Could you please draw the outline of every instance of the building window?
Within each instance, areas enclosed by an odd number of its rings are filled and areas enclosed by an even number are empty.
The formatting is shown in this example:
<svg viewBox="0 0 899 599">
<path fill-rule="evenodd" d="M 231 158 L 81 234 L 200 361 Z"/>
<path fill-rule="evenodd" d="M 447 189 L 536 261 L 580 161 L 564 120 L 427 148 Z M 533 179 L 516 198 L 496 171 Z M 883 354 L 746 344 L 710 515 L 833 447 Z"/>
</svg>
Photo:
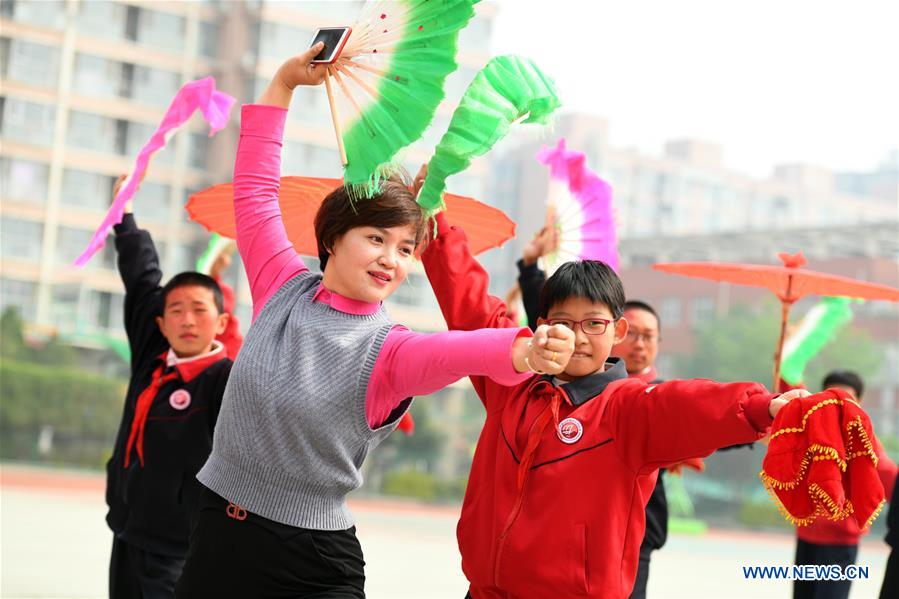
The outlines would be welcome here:
<svg viewBox="0 0 899 599">
<path fill-rule="evenodd" d="M 107 210 L 112 200 L 112 189 L 116 178 L 106 175 L 71 169 L 66 169 L 63 174 L 61 202 L 67 205 L 87 208 L 98 211 L 103 211 Z"/>
<path fill-rule="evenodd" d="M 696 297 L 691 301 L 690 308 L 691 312 L 690 317 L 690 323 L 693 328 L 701 326 L 708 322 L 714 317 L 715 309 L 715 303 L 713 298 L 709 297 Z"/>
<path fill-rule="evenodd" d="M 90 327 L 106 330 L 119 328 L 121 322 L 123 310 L 123 298 L 121 294 L 95 290 L 90 290 L 87 294 L 84 309 L 78 312 L 83 315 L 85 323 Z"/>
<path fill-rule="evenodd" d="M 140 8 L 133 6 L 126 6 L 125 25 L 125 39 L 132 41 L 137 41 L 140 17 Z"/>
<path fill-rule="evenodd" d="M 115 153 L 117 145 L 116 133 L 117 134 L 116 121 L 99 115 L 77 111 L 70 111 L 67 141 L 68 145 L 97 152 Z"/>
<path fill-rule="evenodd" d="M 81 294 L 81 286 L 74 284 L 58 284 L 53 286 L 51 297 L 50 318 L 51 324 L 65 333 L 71 332 L 77 327 L 80 320 L 79 302 Z"/>
<path fill-rule="evenodd" d="M 660 320 L 663 326 L 680 326 L 682 319 L 682 302 L 680 298 L 667 298 L 662 300 L 660 308 Z"/>
<path fill-rule="evenodd" d="M 216 58 L 218 54 L 219 41 L 219 24 L 200 21 L 199 38 L 199 44 L 198 53 L 207 58 Z"/>
<path fill-rule="evenodd" d="M 121 63 L 121 75 L 119 80 L 118 93 L 119 96 L 125 98 L 134 98 L 135 65 L 130 63 Z"/>
<path fill-rule="evenodd" d="M 277 60 L 283 60 L 283 56 L 290 56 L 296 54 L 299 49 L 307 47 L 313 39 L 313 31 L 265 21 L 261 26 L 259 45 L 259 56 L 264 59 Z"/>
<path fill-rule="evenodd" d="M 124 155 L 128 155 L 129 145 L 129 121 L 121 119 L 115 119 L 114 124 L 115 133 L 114 140 L 114 151 L 119 154 Z"/>
<path fill-rule="evenodd" d="M 80 53 L 76 55 L 72 86 L 75 91 L 82 94 L 109 98 L 117 95 L 119 91 L 120 68 L 118 63 L 99 56 L 88 55 Z"/>
<path fill-rule="evenodd" d="M 320 87 L 304 86 L 295 87 L 293 98 L 297 109 L 290 111 L 288 119 L 316 126 L 331 128 L 330 109 L 325 90 Z M 354 110 L 350 104 L 339 101 L 340 96 L 338 96 L 338 109 L 343 115 L 345 111 Z M 258 97 L 269 83 L 261 79 L 253 97 Z"/>
<path fill-rule="evenodd" d="M 24 281 L 6 278 L 0 279 L 0 313 L 10 307 L 18 308 L 21 317 L 26 321 L 33 321 L 36 314 L 36 291 L 37 287 L 34 282 Z"/>
<path fill-rule="evenodd" d="M 154 10 L 143 9 L 135 19 L 137 20 L 137 34 L 136 41 L 142 45 L 149 46 L 155 49 L 163 49 L 168 52 L 175 53 L 181 52 L 184 48 L 184 42 L 186 22 L 183 17 Z M 131 19 L 131 7 L 129 6 L 128 18 Z M 130 19 L 127 26 L 131 27 Z M 127 39 L 136 39 L 131 37 Z"/>
<path fill-rule="evenodd" d="M 331 148 L 291 141 L 284 142 L 282 167 L 283 175 L 301 175 L 331 177 L 339 177 L 341 173 L 340 159 L 335 146 Z"/>
<path fill-rule="evenodd" d="M 17 98 L 4 98 L 0 112 L 0 134 L 11 140 L 38 145 L 51 145 L 55 120 L 55 106 L 25 101 Z"/>
<path fill-rule="evenodd" d="M 166 185 L 144 181 L 138 190 L 134 198 L 135 202 L 135 212 L 138 222 L 146 221 L 159 222 L 167 222 L 169 218 L 170 198 L 170 187 Z"/>
<path fill-rule="evenodd" d="M 78 15 L 77 20 L 79 32 L 114 39 L 125 39 L 125 21 L 126 5 L 104 0 L 91 0 L 78 3 Z"/>
<path fill-rule="evenodd" d="M 180 78 L 178 74 L 171 71 L 143 66 L 134 67 L 133 84 L 133 99 L 138 101 L 157 106 L 168 106 L 178 90 Z"/>
<path fill-rule="evenodd" d="M 18 159 L 2 157 L 0 161 L 0 197 L 4 200 L 15 200 L 38 204 L 43 204 L 46 200 L 49 171 L 49 164 Z"/>
<path fill-rule="evenodd" d="M 43 231 L 43 224 L 39 222 L 23 220 L 4 216 L 0 221 L 0 246 L 4 257 L 35 260 L 40 259 Z"/>
<path fill-rule="evenodd" d="M 64 0 L 47 0 L 43 1 L 33 0 L 3 0 L 0 4 L 0 15 L 18 21 L 46 27 L 59 28 L 64 27 L 65 13 Z"/>
<path fill-rule="evenodd" d="M 191 133 L 189 137 L 189 163 L 192 168 L 203 170 L 207 169 L 210 149 L 210 139 L 207 135 L 196 133 Z"/>
<path fill-rule="evenodd" d="M 0 43 L 0 65 L 3 77 L 11 80 L 55 88 L 57 84 L 59 69 L 60 52 L 58 48 L 19 39 L 1 38 Z"/>
<path fill-rule="evenodd" d="M 92 231 L 61 226 L 58 230 L 56 250 L 55 256 L 57 265 L 64 266 L 71 265 L 75 260 L 87 248 L 92 236 Z M 114 243 L 109 239 L 101 251 L 88 262 L 87 267 L 113 269 L 116 261 Z"/>
</svg>

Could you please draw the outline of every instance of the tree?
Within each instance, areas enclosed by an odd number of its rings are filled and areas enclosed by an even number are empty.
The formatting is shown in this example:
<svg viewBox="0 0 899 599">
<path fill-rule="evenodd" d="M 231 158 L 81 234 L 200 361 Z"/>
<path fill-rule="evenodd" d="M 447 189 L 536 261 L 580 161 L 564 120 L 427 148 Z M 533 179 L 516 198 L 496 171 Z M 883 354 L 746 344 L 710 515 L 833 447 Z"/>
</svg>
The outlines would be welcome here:
<svg viewBox="0 0 899 599">
<path fill-rule="evenodd" d="M 27 352 L 24 337 L 24 326 L 18 308 L 10 306 L 5 309 L 0 317 L 0 354 L 3 358 L 14 359 L 21 359 L 25 357 Z"/>
<path fill-rule="evenodd" d="M 676 375 L 685 378 L 706 378 L 723 381 L 757 381 L 770 388 L 772 384 L 774 355 L 780 327 L 780 307 L 775 301 L 765 301 L 757 310 L 746 306 L 736 306 L 725 316 L 711 320 L 696 330 L 694 352 L 675 358 Z M 865 332 L 850 325 L 839 332 L 834 340 L 823 349 L 807 366 L 805 380 L 810 389 L 816 391 L 825 373 L 834 368 L 855 370 L 864 380 L 872 380 L 879 372 L 883 359 L 878 343 Z"/>
</svg>

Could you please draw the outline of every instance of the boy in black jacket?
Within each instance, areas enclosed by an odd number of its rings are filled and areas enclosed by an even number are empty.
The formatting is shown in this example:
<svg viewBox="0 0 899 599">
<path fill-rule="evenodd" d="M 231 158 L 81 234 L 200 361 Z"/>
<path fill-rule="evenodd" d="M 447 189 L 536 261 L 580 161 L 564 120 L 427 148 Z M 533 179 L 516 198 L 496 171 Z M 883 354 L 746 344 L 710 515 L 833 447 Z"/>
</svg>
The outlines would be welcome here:
<svg viewBox="0 0 899 599">
<path fill-rule="evenodd" d="M 191 516 L 201 487 L 195 477 L 211 451 L 213 431 L 232 364 L 221 341 L 215 338 L 235 334 L 236 322 L 224 310 L 222 289 L 211 277 L 190 271 L 177 275 L 162 288 L 158 255 L 148 231 L 138 229 L 133 216 L 127 208 L 122 222 L 114 228 L 119 270 L 126 289 L 124 306 L 125 326 L 131 351 L 131 373 L 121 425 L 116 438 L 113 454 L 107 465 L 107 521 L 114 534 L 110 571 L 110 598 L 172 597 L 187 551 Z"/>
</svg>

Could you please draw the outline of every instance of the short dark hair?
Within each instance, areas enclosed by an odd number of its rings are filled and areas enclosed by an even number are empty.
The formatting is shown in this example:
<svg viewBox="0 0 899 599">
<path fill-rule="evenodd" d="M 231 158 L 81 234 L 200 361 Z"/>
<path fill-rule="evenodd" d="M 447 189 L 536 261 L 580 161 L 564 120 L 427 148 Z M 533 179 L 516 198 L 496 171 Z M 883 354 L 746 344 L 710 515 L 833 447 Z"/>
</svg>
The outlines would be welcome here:
<svg viewBox="0 0 899 599">
<path fill-rule="evenodd" d="M 602 303 L 609 309 L 615 321 L 623 315 L 625 299 L 623 284 L 617 274 L 604 262 L 592 260 L 577 260 L 565 263 L 551 276 L 547 279 L 540 293 L 540 317 L 546 318 L 552 307 L 571 298 L 583 298 L 595 303 Z"/>
<path fill-rule="evenodd" d="M 197 286 L 208 289 L 212 292 L 215 304 L 220 314 L 224 312 L 224 297 L 221 288 L 213 278 L 207 275 L 193 271 L 186 271 L 176 275 L 169 280 L 163 288 L 163 309 L 165 307 L 168 295 L 175 289 L 186 287 Z"/>
<path fill-rule="evenodd" d="M 826 375 L 822 383 L 822 388 L 825 389 L 838 385 L 847 386 L 855 390 L 856 397 L 860 399 L 863 395 L 864 391 L 864 384 L 860 376 L 853 371 L 845 370 L 834 370 Z"/>
<path fill-rule="evenodd" d="M 641 310 L 649 313 L 653 315 L 657 321 L 658 332 L 661 333 L 661 322 L 657 313 L 648 303 L 638 300 L 629 300 L 624 303 L 623 312 L 626 312 L 630 310 Z"/>
<path fill-rule="evenodd" d="M 426 237 L 426 220 L 420 206 L 408 186 L 402 173 L 397 173 L 381 183 L 380 190 L 370 198 L 353 199 L 347 187 L 343 185 L 328 194 L 319 208 L 315 218 L 314 225 L 321 270 L 325 270 L 330 251 L 337 239 L 352 228 L 367 226 L 383 228 L 411 225 L 415 231 L 415 240 L 416 248 Z"/>
</svg>

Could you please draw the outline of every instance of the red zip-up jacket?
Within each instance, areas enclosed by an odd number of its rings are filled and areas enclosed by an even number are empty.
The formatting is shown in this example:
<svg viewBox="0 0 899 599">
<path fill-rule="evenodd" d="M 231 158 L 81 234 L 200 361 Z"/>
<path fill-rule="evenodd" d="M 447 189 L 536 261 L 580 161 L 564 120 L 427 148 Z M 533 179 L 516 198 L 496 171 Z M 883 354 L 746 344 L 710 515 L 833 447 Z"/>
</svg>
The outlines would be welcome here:
<svg viewBox="0 0 899 599">
<path fill-rule="evenodd" d="M 486 409 L 486 420 L 477 445 L 457 532 L 463 567 L 473 599 L 593 597 L 611 599 L 628 597 L 633 587 L 645 522 L 644 510 L 659 468 L 693 457 L 708 455 L 717 448 L 760 439 L 772 422 L 767 409 L 772 395 L 757 383 L 721 384 L 705 380 L 671 381 L 654 386 L 627 377 L 623 362 L 612 358 L 605 371 L 553 388 L 547 377 L 536 377 L 515 387 L 502 387 L 481 376 L 470 379 Z M 470 254 L 464 233 L 438 217 L 439 232 L 422 257 L 425 269 L 450 329 L 517 326 L 506 317 L 504 302 L 487 294 L 488 276 Z M 552 420 L 538 437 L 532 435 L 536 422 L 546 418 L 549 395 L 562 394 L 557 426 Z M 529 467 L 519 472 L 527 442 L 539 441 Z"/>
</svg>

